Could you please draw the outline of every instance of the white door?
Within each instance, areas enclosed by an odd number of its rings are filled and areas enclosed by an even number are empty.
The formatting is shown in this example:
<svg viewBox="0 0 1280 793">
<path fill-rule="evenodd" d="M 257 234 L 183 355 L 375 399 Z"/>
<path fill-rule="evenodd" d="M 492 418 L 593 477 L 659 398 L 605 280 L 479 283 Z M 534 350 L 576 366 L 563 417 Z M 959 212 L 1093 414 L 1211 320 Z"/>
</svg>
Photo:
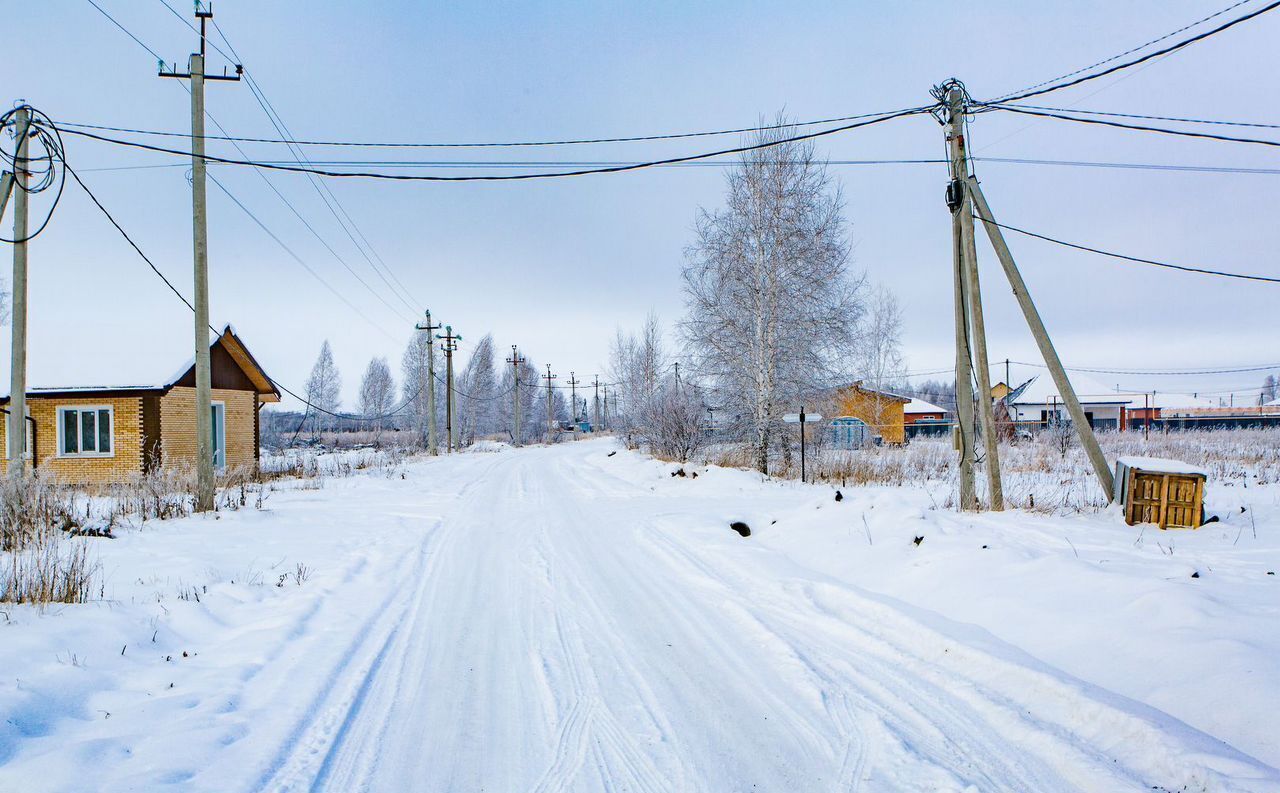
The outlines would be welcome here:
<svg viewBox="0 0 1280 793">
<path fill-rule="evenodd" d="M 212 419 L 211 425 L 212 433 L 212 446 L 214 467 L 218 470 L 224 470 L 226 465 L 225 446 L 225 405 L 221 403 L 211 403 Z"/>
</svg>

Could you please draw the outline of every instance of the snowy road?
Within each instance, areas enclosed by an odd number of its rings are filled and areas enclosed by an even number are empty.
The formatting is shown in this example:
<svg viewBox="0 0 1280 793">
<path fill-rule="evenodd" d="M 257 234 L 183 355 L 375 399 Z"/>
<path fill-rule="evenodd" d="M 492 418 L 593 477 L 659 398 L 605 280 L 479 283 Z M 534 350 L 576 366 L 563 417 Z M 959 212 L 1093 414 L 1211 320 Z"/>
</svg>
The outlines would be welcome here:
<svg viewBox="0 0 1280 793">
<path fill-rule="evenodd" d="M 560 791 L 787 791 L 902 790 L 1063 791 L 1277 789 L 1276 772 L 1157 711 L 1074 680 L 983 633 L 891 602 L 806 569 L 727 529 L 735 496 L 687 501 L 617 471 L 604 443 L 592 442 L 473 457 L 457 468 L 458 496 L 440 504 L 438 520 L 417 552 L 405 556 L 392 590 L 340 653 L 306 652 L 306 639 L 292 656 L 302 677 L 317 678 L 316 663 L 328 663 L 323 690 L 295 712 L 298 721 L 250 787 L 277 790 Z M 275 686 L 292 677 L 277 670 Z"/>
</svg>

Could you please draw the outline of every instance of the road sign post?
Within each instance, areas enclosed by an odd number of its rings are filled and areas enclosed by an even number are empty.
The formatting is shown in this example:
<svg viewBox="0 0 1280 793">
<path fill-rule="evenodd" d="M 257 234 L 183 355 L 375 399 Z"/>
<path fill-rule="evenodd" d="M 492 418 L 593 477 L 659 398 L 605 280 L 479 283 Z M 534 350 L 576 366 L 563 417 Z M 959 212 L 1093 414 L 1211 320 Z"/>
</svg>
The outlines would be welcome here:
<svg viewBox="0 0 1280 793">
<path fill-rule="evenodd" d="M 785 423 L 800 423 L 801 479 L 802 483 L 806 481 L 806 444 L 804 423 L 820 422 L 823 417 L 819 414 L 807 414 L 802 405 L 799 414 L 785 414 L 783 418 Z"/>
</svg>

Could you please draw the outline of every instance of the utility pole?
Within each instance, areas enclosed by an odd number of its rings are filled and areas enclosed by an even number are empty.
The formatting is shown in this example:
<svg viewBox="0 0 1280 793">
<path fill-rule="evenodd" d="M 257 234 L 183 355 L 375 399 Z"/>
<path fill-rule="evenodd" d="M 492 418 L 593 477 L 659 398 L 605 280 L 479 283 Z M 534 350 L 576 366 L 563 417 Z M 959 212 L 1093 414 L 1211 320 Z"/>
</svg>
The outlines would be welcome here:
<svg viewBox="0 0 1280 793">
<path fill-rule="evenodd" d="M 12 291 L 11 380 L 9 411 L 7 425 L 7 442 L 9 458 L 8 473 L 17 478 L 25 475 L 24 455 L 26 434 L 25 417 L 27 325 L 27 306 L 28 288 L 27 277 L 28 255 L 27 247 L 29 202 L 28 187 L 29 171 L 27 165 L 31 117 L 28 108 L 22 107 L 17 110 L 13 118 L 18 137 L 16 141 L 15 172 L 4 187 L 14 192 L 14 231 Z"/>
<path fill-rule="evenodd" d="M 680 378 L 679 369 L 680 365 L 677 360 L 674 364 L 674 371 L 675 383 L 677 391 L 678 392 L 680 388 Z"/>
<path fill-rule="evenodd" d="M 609 422 L 609 409 L 607 383 L 602 386 L 603 392 L 603 427 L 607 429 Z"/>
<path fill-rule="evenodd" d="M 453 334 L 451 325 L 445 325 L 446 335 L 437 334 L 437 338 L 443 340 L 442 348 L 446 356 L 446 433 L 447 437 L 446 452 L 451 452 L 455 450 L 456 444 L 454 433 L 454 385 L 453 353 L 457 348 L 457 342 L 463 338 L 459 335 Z"/>
<path fill-rule="evenodd" d="M 520 356 L 516 345 L 512 345 L 512 355 L 505 361 L 513 366 L 513 381 L 514 385 L 513 392 L 513 442 L 516 447 L 521 446 L 521 416 L 520 367 L 527 360 Z"/>
<path fill-rule="evenodd" d="M 426 367 L 427 371 L 425 384 L 427 404 L 427 438 L 429 453 L 433 456 L 438 456 L 437 434 L 435 416 L 435 402 L 434 343 L 432 339 L 433 332 L 443 326 L 432 323 L 430 310 L 425 310 L 425 322 L 416 323 L 415 328 L 419 331 L 425 331 L 428 335 Z M 420 383 L 419 389 L 420 393 L 424 386 Z"/>
<path fill-rule="evenodd" d="M 1009 282 L 1043 358 L 1066 405 L 1081 442 L 1109 501 L 1113 499 L 1113 475 L 1050 338 L 1005 241 L 976 179 L 971 176 L 968 181 L 976 209 Z"/>
<path fill-rule="evenodd" d="M 197 487 L 196 512 L 205 512 L 213 509 L 215 483 L 212 450 L 212 415 L 209 324 L 206 189 L 204 84 L 206 80 L 238 81 L 243 70 L 240 64 L 235 65 L 236 75 L 205 75 L 206 25 L 213 15 L 211 7 L 203 10 L 198 2 L 194 13 L 200 24 L 199 52 L 190 55 L 188 73 L 164 72 L 162 64 L 159 76 L 190 80 L 191 110 L 194 279 L 195 383 L 195 410 Z"/>
<path fill-rule="evenodd" d="M 572 434 L 573 440 L 577 440 L 577 427 L 578 421 L 577 416 L 576 385 L 580 383 L 576 379 L 575 373 L 571 370 L 569 383 L 571 390 L 571 418 Z"/>
<path fill-rule="evenodd" d="M 594 395 L 593 408 L 593 432 L 598 432 L 602 429 L 600 411 L 600 386 L 598 374 L 593 376 Z"/>
<path fill-rule="evenodd" d="M 959 504 L 962 511 L 973 511 L 978 508 L 973 467 L 975 453 L 973 376 L 969 332 L 969 306 L 965 260 L 964 226 L 962 217 L 968 209 L 964 180 L 967 173 L 967 162 L 963 139 L 964 110 L 962 89 L 953 83 L 946 94 L 948 109 L 946 129 L 946 140 L 949 148 L 951 177 L 946 196 L 952 219 L 953 264 L 956 398 L 959 454 Z"/>
<path fill-rule="evenodd" d="M 1003 511 L 1003 496 L 996 428 L 991 393 L 990 370 L 981 297 L 973 219 L 972 199 L 968 194 L 968 169 L 967 146 L 962 125 L 958 130 L 959 135 L 952 143 L 960 163 L 959 178 L 966 179 L 963 183 L 962 205 L 958 212 L 962 235 L 964 268 L 964 287 L 968 302 L 970 335 L 969 339 L 978 392 L 976 403 L 984 447 L 984 466 L 988 481 L 989 508 L 994 511 Z M 951 95 L 962 101 L 962 91 L 953 87 Z"/>
<path fill-rule="evenodd" d="M 547 393 L 546 397 L 547 403 L 547 443 L 552 444 L 554 422 L 552 392 L 553 385 L 552 381 L 558 376 L 552 374 L 550 364 L 547 364 L 547 374 L 542 377 L 546 380 L 546 385 Z"/>
</svg>

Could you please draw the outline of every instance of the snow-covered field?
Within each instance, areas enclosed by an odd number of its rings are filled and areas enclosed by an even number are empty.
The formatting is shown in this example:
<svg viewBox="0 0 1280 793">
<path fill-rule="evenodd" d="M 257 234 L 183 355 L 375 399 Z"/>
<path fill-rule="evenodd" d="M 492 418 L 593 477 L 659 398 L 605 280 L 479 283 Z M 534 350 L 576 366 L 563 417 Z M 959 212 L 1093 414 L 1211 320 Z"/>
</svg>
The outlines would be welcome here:
<svg viewBox="0 0 1280 793">
<path fill-rule="evenodd" d="M 950 790 L 959 791 L 1280 790 L 1280 485 L 1210 486 L 1209 507 L 1224 519 L 1192 533 L 1125 526 L 1115 511 L 1081 515 L 953 514 L 925 486 L 848 488 L 773 482 L 743 471 L 690 466 L 685 472 L 598 440 L 403 462 L 315 482 L 280 482 L 263 509 L 161 522 L 93 542 L 103 566 L 105 600 L 57 608 L 4 607 L 0 624 L 0 791 L 159 790 L 671 791 Z M 751 524 L 747 539 L 728 529 L 731 519 Z"/>
</svg>

